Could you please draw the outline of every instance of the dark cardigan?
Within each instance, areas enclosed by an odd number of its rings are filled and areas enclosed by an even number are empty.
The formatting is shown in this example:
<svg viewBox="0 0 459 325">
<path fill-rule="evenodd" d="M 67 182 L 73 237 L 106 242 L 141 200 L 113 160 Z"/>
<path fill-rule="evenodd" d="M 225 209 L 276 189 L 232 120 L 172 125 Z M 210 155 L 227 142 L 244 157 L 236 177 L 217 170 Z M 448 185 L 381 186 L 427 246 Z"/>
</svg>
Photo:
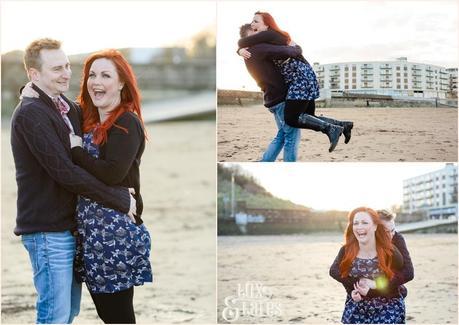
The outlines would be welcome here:
<svg viewBox="0 0 459 325">
<path fill-rule="evenodd" d="M 110 128 L 107 133 L 107 140 L 103 145 L 99 146 L 99 158 L 94 158 L 81 147 L 76 147 L 72 148 L 72 158 L 75 163 L 82 167 L 101 181 L 109 185 L 115 185 L 134 188 L 136 193 L 134 196 L 136 200 L 137 214 L 136 218 L 137 224 L 142 224 L 141 216 L 143 209 L 143 205 L 142 198 L 140 194 L 140 177 L 139 168 L 142 156 L 145 146 L 145 134 L 141 123 L 137 115 L 131 112 L 125 112 L 115 121 L 115 125 Z M 126 131 L 118 127 L 119 126 L 126 129 Z"/>
<path fill-rule="evenodd" d="M 39 93 L 40 98 L 25 98 L 19 103 L 14 112 L 11 124 L 11 145 L 16 168 L 16 178 L 18 189 L 16 226 L 13 232 L 17 235 L 39 232 L 53 232 L 71 230 L 76 227 L 75 212 L 77 194 L 81 194 L 105 205 L 123 212 L 129 212 L 130 198 L 127 188 L 115 187 L 109 187 L 72 162 L 68 129 L 63 119 L 52 102 L 51 98 L 33 84 L 34 89 Z M 62 96 L 70 106 L 68 116 L 77 134 L 81 134 L 80 128 L 79 109 L 77 105 Z"/>
<path fill-rule="evenodd" d="M 402 296 L 406 297 L 406 288 L 402 285 L 413 278 L 413 268 L 411 260 L 404 241 L 400 234 L 396 233 L 392 240 L 394 248 L 394 256 L 392 269 L 394 270 L 394 274 L 393 278 L 389 280 L 388 288 L 384 292 L 377 289 L 370 289 L 366 297 L 369 298 L 379 296 L 392 297 L 396 297 L 402 294 Z M 354 284 L 360 279 L 348 276 L 343 279 L 340 274 L 339 266 L 344 255 L 344 246 L 341 248 L 330 269 L 330 276 L 339 282 L 342 283 L 349 295 L 354 288 Z"/>
</svg>

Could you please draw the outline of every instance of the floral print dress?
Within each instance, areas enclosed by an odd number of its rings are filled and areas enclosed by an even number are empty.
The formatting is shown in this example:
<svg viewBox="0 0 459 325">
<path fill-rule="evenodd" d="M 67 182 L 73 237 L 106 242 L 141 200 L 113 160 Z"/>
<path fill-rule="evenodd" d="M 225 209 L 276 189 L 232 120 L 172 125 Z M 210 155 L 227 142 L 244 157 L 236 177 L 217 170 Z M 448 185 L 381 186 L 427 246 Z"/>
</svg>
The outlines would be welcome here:
<svg viewBox="0 0 459 325">
<path fill-rule="evenodd" d="M 139 226 L 132 222 L 128 215 L 101 205 L 87 198 L 79 196 L 77 207 L 77 217 L 78 231 L 76 255 L 74 267 L 77 279 L 81 282 L 85 282 L 92 293 L 112 293 L 128 289 L 135 285 L 141 285 L 145 282 L 152 282 L 153 276 L 149 259 L 151 244 L 151 238 L 144 224 Z M 94 157 L 98 158 L 99 153 L 98 146 L 92 143 L 92 132 L 83 136 L 83 148 Z"/>
<path fill-rule="evenodd" d="M 286 98 L 288 100 L 312 100 L 317 99 L 320 95 L 318 82 L 315 73 L 309 64 L 298 59 L 290 58 L 284 61 L 275 60 L 275 64 L 279 67 L 285 82 L 288 86 L 288 90 Z"/>
<path fill-rule="evenodd" d="M 354 301 L 348 293 L 346 300 L 344 311 L 342 317 L 342 322 L 346 324 L 398 324 L 405 323 L 405 308 L 404 299 L 401 297 L 391 298 L 383 297 L 365 298 L 359 302 Z M 357 278 L 363 278 L 376 279 L 381 273 L 378 264 L 378 258 L 376 257 L 372 259 L 362 259 L 357 257 L 353 261 L 349 276 Z"/>
</svg>

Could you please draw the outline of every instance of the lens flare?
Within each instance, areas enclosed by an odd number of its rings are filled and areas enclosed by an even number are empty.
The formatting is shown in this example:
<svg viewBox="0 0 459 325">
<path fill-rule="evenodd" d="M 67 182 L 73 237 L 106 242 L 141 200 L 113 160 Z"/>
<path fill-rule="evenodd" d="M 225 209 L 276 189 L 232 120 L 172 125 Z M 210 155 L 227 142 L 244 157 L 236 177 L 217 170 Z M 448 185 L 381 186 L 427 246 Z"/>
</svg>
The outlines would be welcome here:
<svg viewBox="0 0 459 325">
<path fill-rule="evenodd" d="M 375 280 L 377 289 L 382 291 L 386 291 L 388 287 L 388 279 L 384 276 L 378 276 Z"/>
</svg>

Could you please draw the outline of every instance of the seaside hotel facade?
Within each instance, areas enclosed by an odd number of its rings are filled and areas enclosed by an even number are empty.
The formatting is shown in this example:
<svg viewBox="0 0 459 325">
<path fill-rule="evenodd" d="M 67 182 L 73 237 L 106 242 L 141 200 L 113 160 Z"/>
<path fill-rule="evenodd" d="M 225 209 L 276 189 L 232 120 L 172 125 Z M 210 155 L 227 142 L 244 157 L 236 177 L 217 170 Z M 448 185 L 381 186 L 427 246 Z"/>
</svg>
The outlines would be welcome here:
<svg viewBox="0 0 459 325">
<path fill-rule="evenodd" d="M 457 68 L 448 69 L 439 66 L 419 63 L 408 62 L 406 57 L 401 57 L 394 61 L 353 62 L 324 64 L 314 63 L 313 68 L 316 74 L 321 90 L 321 97 L 327 98 L 344 93 L 384 95 L 403 98 L 424 98 L 428 99 L 437 98 L 453 98 L 457 95 Z M 454 88 L 456 92 L 455 96 L 452 92 Z"/>
<path fill-rule="evenodd" d="M 444 219 L 453 216 L 457 218 L 458 210 L 457 192 L 458 190 L 458 167 L 452 163 L 447 163 L 443 169 L 415 177 L 407 179 L 403 181 L 403 212 L 410 213 L 421 211 L 425 211 L 430 219 Z"/>
</svg>

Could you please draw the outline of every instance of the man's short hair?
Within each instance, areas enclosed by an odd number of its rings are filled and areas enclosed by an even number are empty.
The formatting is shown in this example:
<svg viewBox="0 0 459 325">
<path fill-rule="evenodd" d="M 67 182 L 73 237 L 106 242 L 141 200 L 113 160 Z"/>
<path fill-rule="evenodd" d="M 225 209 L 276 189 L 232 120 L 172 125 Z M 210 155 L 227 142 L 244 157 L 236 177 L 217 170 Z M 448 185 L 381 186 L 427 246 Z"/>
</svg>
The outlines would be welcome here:
<svg viewBox="0 0 459 325">
<path fill-rule="evenodd" d="M 377 212 L 381 220 L 386 221 L 390 221 L 388 222 L 395 220 L 396 215 L 384 209 L 381 210 L 377 210 Z"/>
<path fill-rule="evenodd" d="M 41 71 L 42 61 L 40 55 L 40 51 L 44 49 L 61 49 L 61 42 L 59 41 L 48 38 L 39 39 L 34 41 L 26 48 L 24 56 L 24 66 L 27 72 L 30 68 L 34 68 Z"/>
<path fill-rule="evenodd" d="M 242 38 L 247 36 L 249 30 L 251 30 L 251 24 L 245 24 L 240 27 L 240 37 Z"/>
</svg>

